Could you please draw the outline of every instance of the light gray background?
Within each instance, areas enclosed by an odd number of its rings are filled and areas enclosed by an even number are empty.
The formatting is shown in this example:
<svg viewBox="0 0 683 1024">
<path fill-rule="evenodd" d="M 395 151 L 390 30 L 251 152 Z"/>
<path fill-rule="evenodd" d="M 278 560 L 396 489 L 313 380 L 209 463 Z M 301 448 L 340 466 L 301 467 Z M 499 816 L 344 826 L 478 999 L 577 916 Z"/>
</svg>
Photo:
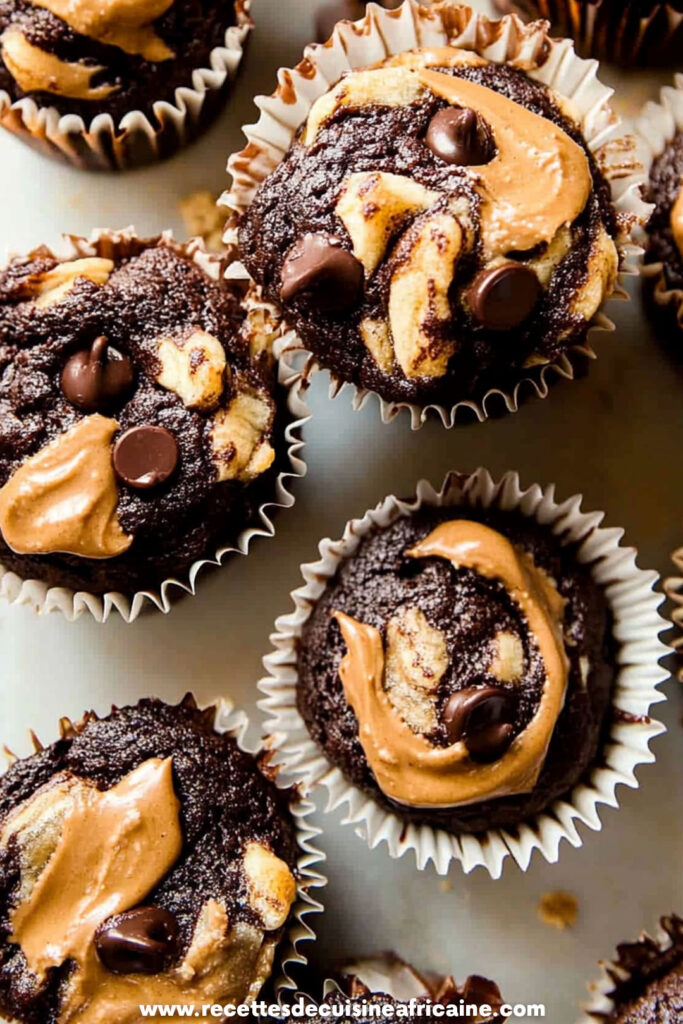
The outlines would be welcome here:
<svg viewBox="0 0 683 1024">
<path fill-rule="evenodd" d="M 115 617 L 102 627 L 85 617 L 71 626 L 58 615 L 39 619 L 26 610 L 3 608 L 0 613 L 0 741 L 20 753 L 28 753 L 27 728 L 52 741 L 60 715 L 79 716 L 86 706 L 104 713 L 110 705 L 152 694 L 174 701 L 191 687 L 202 701 L 226 693 L 250 712 L 258 726 L 256 683 L 275 616 L 290 608 L 289 591 L 298 584 L 298 565 L 315 557 L 317 538 L 339 535 L 345 521 L 390 492 L 409 494 L 421 474 L 438 483 L 449 468 L 468 470 L 484 463 L 495 475 L 516 468 L 524 483 L 556 481 L 559 496 L 583 492 L 587 509 L 605 509 L 610 524 L 625 527 L 629 541 L 640 549 L 640 564 L 668 574 L 670 551 L 683 543 L 680 455 L 683 369 L 653 337 L 640 312 L 638 283 L 632 286 L 635 302 L 611 306 L 618 331 L 599 340 L 599 358 L 586 379 L 556 387 L 549 400 L 530 403 L 515 416 L 446 432 L 436 423 L 412 434 L 405 416 L 383 427 L 375 403 L 355 415 L 346 394 L 330 403 L 325 378 L 319 376 L 309 394 L 314 416 L 306 431 L 309 477 L 296 487 L 296 508 L 279 516 L 276 539 L 256 543 L 248 559 L 238 559 L 200 584 L 198 597 L 181 602 L 168 617 L 148 616 L 129 627 Z M 509 861 L 500 882 L 479 871 L 466 878 L 456 864 L 446 885 L 430 870 L 418 874 L 411 860 L 391 861 L 383 848 L 372 852 L 333 816 L 318 812 L 330 880 L 312 958 L 322 967 L 340 957 L 392 947 L 424 968 L 453 972 L 461 980 L 472 971 L 494 976 L 510 1001 L 545 1001 L 552 1024 L 573 1024 L 599 958 L 673 908 L 683 912 L 681 869 L 683 849 L 680 702 L 678 687 L 668 684 L 669 704 L 659 709 L 671 732 L 656 742 L 657 765 L 640 769 L 641 790 L 622 790 L 622 809 L 603 811 L 604 831 L 586 834 L 581 850 L 563 846 L 558 866 L 536 859 L 525 875 Z M 166 164 L 122 176 L 93 176 L 49 163 L 7 135 L 0 136 L 1 249 L 23 250 L 42 242 L 55 243 L 60 233 L 135 224 L 139 231 L 182 230 L 176 203 L 194 188 L 225 188 L 227 155 L 241 145 L 240 124 L 254 118 L 252 95 L 273 90 L 276 67 L 294 62 L 311 35 L 314 1 L 254 0 L 258 25 L 233 102 L 213 130 L 192 148 Z M 564 888 L 577 894 L 581 910 L 576 928 L 562 934 L 538 921 L 534 911 L 542 892 Z M 629 112 L 657 90 L 653 77 L 618 78 L 617 104 Z"/>
</svg>

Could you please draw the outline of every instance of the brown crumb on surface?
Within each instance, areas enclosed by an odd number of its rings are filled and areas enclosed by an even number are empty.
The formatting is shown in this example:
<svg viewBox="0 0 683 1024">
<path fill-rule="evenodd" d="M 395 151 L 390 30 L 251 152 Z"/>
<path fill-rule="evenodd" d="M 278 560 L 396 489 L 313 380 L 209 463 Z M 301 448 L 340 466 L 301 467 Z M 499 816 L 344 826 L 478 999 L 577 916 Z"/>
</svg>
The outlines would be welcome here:
<svg viewBox="0 0 683 1024">
<path fill-rule="evenodd" d="M 537 908 L 537 916 L 548 926 L 563 930 L 574 927 L 578 916 L 578 901 L 574 895 L 566 891 L 558 890 L 544 893 Z"/>
<path fill-rule="evenodd" d="M 222 249 L 222 237 L 225 221 L 225 214 L 218 208 L 216 198 L 209 190 L 200 190 L 190 194 L 179 202 L 178 207 L 185 224 L 188 235 L 201 237 L 209 250 L 217 252 Z"/>
<path fill-rule="evenodd" d="M 452 891 L 453 887 L 453 883 L 448 879 L 444 879 L 439 882 L 439 887 L 442 892 L 448 892 Z"/>
</svg>

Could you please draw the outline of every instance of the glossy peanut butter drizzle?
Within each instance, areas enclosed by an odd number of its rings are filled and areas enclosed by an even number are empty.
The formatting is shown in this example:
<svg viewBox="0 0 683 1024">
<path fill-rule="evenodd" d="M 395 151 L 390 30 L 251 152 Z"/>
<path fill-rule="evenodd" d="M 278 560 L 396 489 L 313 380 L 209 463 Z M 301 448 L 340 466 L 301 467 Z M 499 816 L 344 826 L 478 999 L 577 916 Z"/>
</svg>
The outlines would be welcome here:
<svg viewBox="0 0 683 1024">
<path fill-rule="evenodd" d="M 539 705 L 533 718 L 500 759 L 492 764 L 473 763 L 462 740 L 446 748 L 436 747 L 410 729 L 393 708 L 384 689 L 384 654 L 380 631 L 339 612 L 335 614 L 348 650 L 338 668 L 348 702 L 353 709 L 359 722 L 359 739 L 381 791 L 397 802 L 416 807 L 450 807 L 531 791 L 538 779 L 557 720 L 564 704 L 567 682 L 567 663 L 562 636 L 562 621 L 565 602 L 543 572 L 501 534 L 484 525 L 467 520 L 455 520 L 442 524 L 406 555 L 416 558 L 439 557 L 451 561 L 454 566 L 469 568 L 486 577 L 500 580 L 525 616 L 544 663 L 545 679 Z"/>
<path fill-rule="evenodd" d="M 134 539 L 123 532 L 116 515 L 118 492 L 111 460 L 111 441 L 119 426 L 116 420 L 95 414 L 83 419 L 20 466 L 0 491 L 0 530 L 9 547 L 20 554 L 44 554 L 60 552 L 96 559 L 110 558 L 125 552 Z"/>
<path fill-rule="evenodd" d="M 674 240 L 682 259 L 683 257 L 683 180 L 676 199 L 672 208 L 671 215 L 671 226 Z"/>
<path fill-rule="evenodd" d="M 182 836 L 179 818 L 179 804 L 173 789 L 171 759 L 162 760 L 154 758 L 145 762 L 113 788 L 102 791 L 77 779 L 71 790 L 71 800 L 57 845 L 28 898 L 11 913 L 12 941 L 21 947 L 31 971 L 41 979 L 50 968 L 73 958 L 80 968 L 91 960 L 93 935 L 100 924 L 112 915 L 134 907 L 161 881 L 181 852 Z"/>
<path fill-rule="evenodd" d="M 117 90 L 116 86 L 104 85 L 93 87 L 91 83 L 94 76 L 105 69 L 101 66 L 68 62 L 32 44 L 18 28 L 11 27 L 0 38 L 0 46 L 4 63 L 19 87 L 25 92 L 47 92 L 73 99 L 95 101 L 104 99 Z"/>
<path fill-rule="evenodd" d="M 32 4 L 49 10 L 78 33 L 103 44 L 115 46 L 129 54 L 139 55 L 150 61 L 159 62 L 172 58 L 174 54 L 157 34 L 152 24 L 171 7 L 173 0 L 31 0 Z"/>
<path fill-rule="evenodd" d="M 490 163 L 469 169 L 477 178 L 482 199 L 481 218 L 481 234 L 485 255 L 489 259 L 515 251 L 524 251 L 551 240 L 562 226 L 573 222 L 584 209 L 592 188 L 592 179 L 586 153 L 557 125 L 497 92 L 482 85 L 435 71 L 422 69 L 417 72 L 421 83 L 433 93 L 455 106 L 475 109 L 492 130 L 498 153 Z"/>
</svg>

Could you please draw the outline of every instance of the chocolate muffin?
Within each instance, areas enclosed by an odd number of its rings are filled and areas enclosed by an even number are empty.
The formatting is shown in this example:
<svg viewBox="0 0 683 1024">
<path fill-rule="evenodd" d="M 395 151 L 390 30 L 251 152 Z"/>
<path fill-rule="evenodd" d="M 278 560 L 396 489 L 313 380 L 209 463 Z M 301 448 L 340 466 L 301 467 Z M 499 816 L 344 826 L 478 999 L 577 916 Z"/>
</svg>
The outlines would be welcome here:
<svg viewBox="0 0 683 1024">
<path fill-rule="evenodd" d="M 344 966 L 337 976 L 338 983 L 346 997 L 357 1001 L 375 995 L 384 995 L 399 1003 L 406 1004 L 411 999 L 443 1005 L 473 1006 L 482 1011 L 485 1005 L 489 1010 L 476 1017 L 472 1011 L 460 1015 L 475 1021 L 489 1020 L 496 1024 L 501 1024 L 506 1017 L 498 1012 L 505 1005 L 498 987 L 493 981 L 478 975 L 470 975 L 460 987 L 451 976 L 444 976 L 433 972 L 422 973 L 393 953 L 384 953 L 373 957 L 365 957 Z"/>
<path fill-rule="evenodd" d="M 7 92 L 13 101 L 29 96 L 41 107 L 54 107 L 61 114 L 79 114 L 87 124 L 98 114 L 110 114 L 116 123 L 128 112 L 139 110 L 155 121 L 154 104 L 160 101 L 174 102 L 176 88 L 193 88 L 193 70 L 211 66 L 210 52 L 225 43 L 226 32 L 242 14 L 242 2 L 207 0 L 104 0 L 93 5 L 85 0 L 0 0 L 0 90 Z"/>
<path fill-rule="evenodd" d="M 671 1024 L 683 1020 L 683 920 L 675 915 L 662 919 L 661 923 L 665 938 L 660 943 L 645 935 L 636 943 L 625 943 L 617 947 L 617 958 L 614 964 L 607 967 L 607 972 L 615 988 L 608 994 L 614 1006 L 607 1012 L 591 1013 L 591 1017 L 607 1024 Z"/>
<path fill-rule="evenodd" d="M 678 299 L 657 308 L 658 317 L 666 327 L 683 329 L 683 133 L 678 130 L 662 152 L 654 161 L 651 167 L 647 197 L 655 208 L 647 227 L 648 242 L 645 260 L 647 264 L 662 264 L 662 272 L 659 278 L 653 278 L 654 287 L 666 293 L 672 293 Z"/>
<path fill-rule="evenodd" d="M 533 368 L 554 361 L 585 340 L 593 315 L 614 289 L 619 262 L 617 225 L 609 189 L 564 99 L 514 66 L 492 63 L 472 52 L 442 47 L 400 54 L 375 67 L 348 72 L 330 92 L 319 98 L 279 166 L 263 181 L 239 222 L 239 237 L 243 261 L 269 300 L 279 303 L 290 326 L 334 378 L 377 393 L 389 401 L 449 407 L 462 399 L 481 399 L 492 387 L 508 391 Z"/>
<path fill-rule="evenodd" d="M 626 67 L 648 65 L 659 67 L 665 64 L 676 65 L 680 63 L 680 52 L 683 41 L 683 0 L 564 0 L 494 0 L 494 5 L 503 13 L 516 12 L 525 17 L 549 19 L 554 33 L 574 40 L 578 52 L 583 56 L 614 62 Z"/>
<path fill-rule="evenodd" d="M 298 845 L 286 795 L 262 774 L 254 758 L 240 750 L 232 737 L 214 731 L 214 709 L 199 711 L 191 697 L 174 707 L 152 699 L 117 711 L 101 721 L 89 713 L 78 726 L 63 720 L 61 740 L 12 765 L 0 781 L 0 1011 L 9 1018 L 27 1024 L 53 1024 L 70 1020 L 133 1022 L 139 1020 L 141 1003 L 184 1005 L 253 999 L 271 971 L 275 949 L 296 897 Z"/>
<path fill-rule="evenodd" d="M 468 507 L 424 508 L 368 535 L 327 585 L 303 628 L 298 651 L 297 705 L 311 735 L 348 780 L 405 821 L 430 825 L 457 834 L 515 827 L 569 792 L 598 760 L 615 672 L 610 613 L 603 592 L 577 558 L 576 549 L 543 526 L 517 513 Z"/>
<path fill-rule="evenodd" d="M 0 562 L 21 577 L 97 594 L 115 590 L 128 594 L 185 573 L 196 560 L 215 557 L 217 547 L 234 543 L 241 531 L 259 522 L 258 507 L 273 497 L 276 473 L 274 446 L 283 444 L 282 425 L 277 417 L 274 368 L 264 315 L 243 301 L 242 289 L 211 279 L 187 249 L 164 238 L 142 240 L 125 236 L 102 236 L 81 259 L 60 260 L 44 247 L 11 262 L 0 275 Z"/>
</svg>

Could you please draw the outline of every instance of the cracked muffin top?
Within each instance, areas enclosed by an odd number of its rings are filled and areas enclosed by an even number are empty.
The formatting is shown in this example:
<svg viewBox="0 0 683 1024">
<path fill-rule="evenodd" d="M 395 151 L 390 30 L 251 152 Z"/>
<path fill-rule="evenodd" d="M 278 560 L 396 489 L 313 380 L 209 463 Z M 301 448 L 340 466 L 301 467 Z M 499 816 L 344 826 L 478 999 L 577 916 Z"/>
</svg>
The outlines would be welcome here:
<svg viewBox="0 0 683 1024">
<path fill-rule="evenodd" d="M 96 593 L 112 590 L 130 592 L 187 570 L 195 560 L 214 556 L 217 544 L 230 542 L 253 520 L 274 459 L 275 385 L 269 335 L 262 312 L 245 304 L 240 291 L 212 279 L 182 247 L 165 239 L 108 241 L 103 236 L 86 257 L 60 261 L 45 247 L 11 262 L 0 275 L 0 560 L 19 576 Z"/>
<path fill-rule="evenodd" d="M 200 711 L 189 696 L 178 707 L 147 699 L 100 720 L 91 714 L 76 726 L 63 719 L 61 740 L 14 764 L 0 780 L 0 1010 L 23 1024 L 106 1024 L 137 1024 L 140 1003 L 183 1005 L 236 1002 L 255 997 L 272 968 L 274 952 L 296 896 L 298 847 L 287 795 L 263 774 L 254 758 L 240 750 L 232 737 L 214 731 L 215 708 Z"/>
<path fill-rule="evenodd" d="M 77 113 L 87 122 L 99 113 L 110 113 L 117 123 L 124 114 L 137 109 L 151 116 L 155 101 L 173 101 L 177 87 L 193 88 L 192 70 L 210 66 L 209 55 L 214 48 L 224 45 L 226 30 L 236 22 L 236 5 L 230 0 L 19 0 L 0 0 L 0 90 L 6 91 L 13 101 L 29 96 L 40 105 L 56 107 L 61 114 Z"/>
<path fill-rule="evenodd" d="M 618 228 L 607 185 L 589 151 L 568 102 L 515 67 L 492 63 L 471 52 L 448 47 L 404 53 L 374 67 L 347 73 L 331 91 L 318 98 L 283 161 L 260 186 L 240 222 L 239 238 L 243 261 L 268 298 L 279 304 L 306 346 L 336 378 L 376 392 L 388 400 L 447 405 L 465 398 L 482 396 L 490 387 L 510 387 L 528 368 L 553 361 L 573 345 L 584 342 L 590 320 L 614 288 L 619 263 Z"/>
<path fill-rule="evenodd" d="M 608 611 L 604 595 L 570 545 L 565 546 L 546 528 L 513 512 L 449 508 L 420 510 L 368 535 L 327 584 L 303 629 L 298 656 L 298 707 L 312 736 L 352 783 L 371 794 L 380 804 L 408 820 L 430 824 L 457 833 L 516 826 L 571 789 L 597 757 L 614 674 Z"/>
</svg>

